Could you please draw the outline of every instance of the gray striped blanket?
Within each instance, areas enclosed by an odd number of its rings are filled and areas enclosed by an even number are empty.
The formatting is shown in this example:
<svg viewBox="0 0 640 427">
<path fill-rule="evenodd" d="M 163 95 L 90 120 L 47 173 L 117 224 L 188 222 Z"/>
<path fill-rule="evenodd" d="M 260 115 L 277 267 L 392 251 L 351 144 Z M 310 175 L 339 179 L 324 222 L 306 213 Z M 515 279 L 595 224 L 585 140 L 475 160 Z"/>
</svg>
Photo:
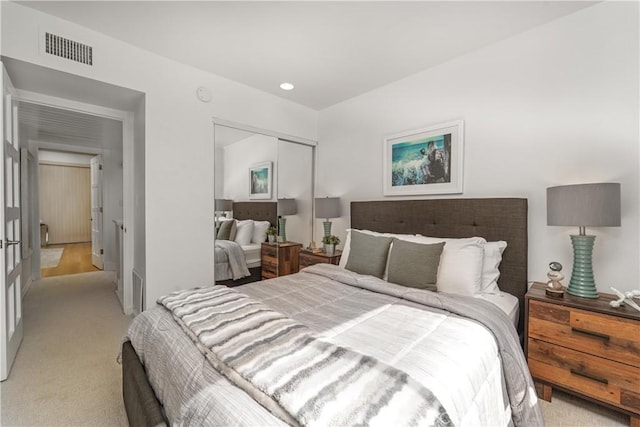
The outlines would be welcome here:
<svg viewBox="0 0 640 427">
<path fill-rule="evenodd" d="M 224 280 L 231 279 L 235 280 L 250 275 L 246 262 L 245 255 L 241 245 L 233 241 L 216 239 L 215 244 L 216 280 Z"/>
<path fill-rule="evenodd" d="M 398 369 L 386 365 L 371 357 L 323 341 L 314 337 L 307 327 L 238 292 L 223 286 L 175 292 L 157 301 L 169 311 L 213 366 L 274 414 L 292 425 L 382 425 L 426 425 L 447 426 L 452 424 L 445 410 L 432 392 Z"/>
</svg>

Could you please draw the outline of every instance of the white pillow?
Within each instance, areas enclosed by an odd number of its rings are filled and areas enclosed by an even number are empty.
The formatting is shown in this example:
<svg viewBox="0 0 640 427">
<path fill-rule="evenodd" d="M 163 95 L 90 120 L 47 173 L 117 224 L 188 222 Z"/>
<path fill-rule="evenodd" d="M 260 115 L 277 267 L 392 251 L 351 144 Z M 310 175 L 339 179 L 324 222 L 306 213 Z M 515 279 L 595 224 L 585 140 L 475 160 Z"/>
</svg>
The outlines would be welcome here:
<svg viewBox="0 0 640 427">
<path fill-rule="evenodd" d="M 483 275 L 485 239 L 480 237 L 460 238 L 438 238 L 419 235 L 413 240 L 417 243 L 429 244 L 445 242 L 438 270 L 437 287 L 438 291 L 462 295 L 472 296 L 481 292 Z"/>
<path fill-rule="evenodd" d="M 266 239 L 266 234 L 267 230 L 270 226 L 270 221 L 254 221 L 254 227 L 251 242 L 254 243 L 263 243 Z"/>
<path fill-rule="evenodd" d="M 250 245 L 253 236 L 254 226 L 254 220 L 243 220 L 241 221 L 237 221 L 237 230 L 235 240 L 235 242 L 241 245 Z"/>
<path fill-rule="evenodd" d="M 498 241 L 494 242 L 488 242 L 484 244 L 484 256 L 482 278 L 481 293 L 500 294 L 501 292 L 498 286 L 497 281 L 500 275 L 499 266 L 501 262 L 503 253 L 508 244 L 504 241 Z"/>
</svg>

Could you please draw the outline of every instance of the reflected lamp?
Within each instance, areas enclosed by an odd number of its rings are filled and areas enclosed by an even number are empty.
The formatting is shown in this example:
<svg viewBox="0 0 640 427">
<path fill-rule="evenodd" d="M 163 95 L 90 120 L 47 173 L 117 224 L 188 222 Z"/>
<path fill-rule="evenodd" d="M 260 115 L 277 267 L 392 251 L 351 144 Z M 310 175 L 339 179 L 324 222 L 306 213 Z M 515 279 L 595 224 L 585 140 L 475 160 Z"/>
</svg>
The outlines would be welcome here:
<svg viewBox="0 0 640 427">
<path fill-rule="evenodd" d="M 295 199 L 278 199 L 277 205 L 278 219 L 278 236 L 281 237 L 281 241 L 286 242 L 286 218 L 283 216 L 295 215 L 297 212 L 297 208 Z"/>
<path fill-rule="evenodd" d="M 233 209 L 233 201 L 229 199 L 215 199 L 215 211 L 218 212 L 225 212 L 232 211 Z"/>
<path fill-rule="evenodd" d="M 619 183 L 596 183 L 591 184 L 566 185 L 547 188 L 547 225 L 560 226 L 579 226 L 579 235 L 570 235 L 573 248 L 574 259 L 570 282 L 567 289 L 568 294 L 586 298 L 599 298 L 594 278 L 592 263 L 592 254 L 595 240 L 595 236 L 586 234 L 585 227 L 621 226 L 621 195 Z"/>
<path fill-rule="evenodd" d="M 340 217 L 340 198 L 336 197 L 327 197 L 323 198 L 315 198 L 315 218 L 323 218 L 326 220 L 323 222 L 324 232 L 324 236 L 329 236 L 331 233 L 331 222 L 328 220 L 331 218 L 336 218 Z"/>
</svg>

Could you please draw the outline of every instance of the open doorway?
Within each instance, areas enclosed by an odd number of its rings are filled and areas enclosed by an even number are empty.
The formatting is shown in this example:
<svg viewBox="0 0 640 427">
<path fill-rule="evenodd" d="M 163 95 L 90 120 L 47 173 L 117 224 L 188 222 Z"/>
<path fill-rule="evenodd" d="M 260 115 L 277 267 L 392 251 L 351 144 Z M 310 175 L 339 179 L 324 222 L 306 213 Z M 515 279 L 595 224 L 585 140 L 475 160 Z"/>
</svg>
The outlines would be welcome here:
<svg viewBox="0 0 640 427">
<path fill-rule="evenodd" d="M 145 270 L 145 190 L 145 94 L 138 91 L 4 57 L 3 62 L 17 90 L 21 158 L 30 160 L 34 167 L 23 167 L 22 185 L 24 189 L 23 194 L 28 200 L 23 201 L 23 224 L 29 224 L 22 234 L 32 236 L 22 261 L 22 272 L 25 283 L 23 295 L 27 293 L 31 284 L 40 278 L 40 249 L 38 183 L 38 151 L 43 150 L 103 154 L 105 183 L 116 183 L 121 193 L 115 196 L 109 184 L 105 184 L 103 229 L 105 262 L 104 269 L 116 272 L 116 292 L 125 314 L 142 311 L 142 305 L 134 305 L 134 296 L 144 294 Z M 120 149 L 116 151 L 96 140 L 97 136 L 109 133 L 109 123 L 117 123 Z M 24 111 L 28 108 L 41 110 L 30 114 Z M 118 210 L 119 216 L 108 213 L 114 209 Z M 92 133 L 83 132 L 88 128 L 94 129 Z"/>
<path fill-rule="evenodd" d="M 41 277 L 50 277 L 103 270 L 104 264 L 102 199 L 101 170 L 101 155 L 45 150 L 39 150 L 38 174 L 40 233 L 40 269 Z"/>
<path fill-rule="evenodd" d="M 19 120 L 23 134 L 27 135 L 29 152 L 33 154 L 37 167 L 30 180 L 36 184 L 30 207 L 36 217 L 35 230 L 39 229 L 33 246 L 40 262 L 34 262 L 34 277 L 49 277 L 102 270 L 115 272 L 118 264 L 116 259 L 120 251 L 116 247 L 116 238 L 113 224 L 123 220 L 123 121 L 62 107 L 23 100 L 19 102 Z"/>
</svg>

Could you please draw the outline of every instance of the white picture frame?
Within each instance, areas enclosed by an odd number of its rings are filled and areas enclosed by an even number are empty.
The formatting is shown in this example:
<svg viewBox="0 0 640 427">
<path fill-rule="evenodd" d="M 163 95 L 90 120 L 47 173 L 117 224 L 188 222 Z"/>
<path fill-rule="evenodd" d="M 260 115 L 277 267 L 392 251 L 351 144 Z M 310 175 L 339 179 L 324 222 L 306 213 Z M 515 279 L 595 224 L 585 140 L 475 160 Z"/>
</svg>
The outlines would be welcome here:
<svg viewBox="0 0 640 427">
<path fill-rule="evenodd" d="M 272 195 L 272 162 L 264 162 L 254 165 L 249 168 L 249 199 L 271 199 Z"/>
<path fill-rule="evenodd" d="M 384 139 L 383 150 L 383 196 L 431 195 L 436 194 L 461 194 L 463 190 L 464 130 L 464 120 L 457 120 L 420 129 L 392 135 Z"/>
</svg>

